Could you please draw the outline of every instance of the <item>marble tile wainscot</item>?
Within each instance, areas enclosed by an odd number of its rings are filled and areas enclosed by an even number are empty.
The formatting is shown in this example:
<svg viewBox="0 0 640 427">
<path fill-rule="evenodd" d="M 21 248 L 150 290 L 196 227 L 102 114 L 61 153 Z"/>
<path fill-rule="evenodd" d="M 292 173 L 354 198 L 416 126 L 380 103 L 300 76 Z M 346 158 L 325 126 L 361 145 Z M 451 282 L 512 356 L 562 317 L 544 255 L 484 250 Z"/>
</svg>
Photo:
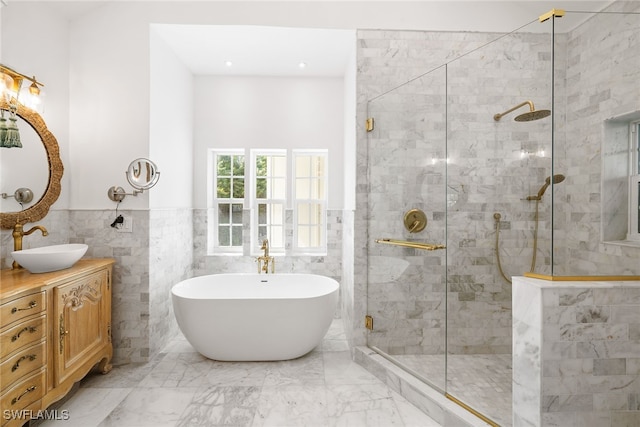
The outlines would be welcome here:
<svg viewBox="0 0 640 427">
<path fill-rule="evenodd" d="M 640 281 L 550 281 L 521 277 L 513 277 L 513 410 L 514 426 L 615 427 L 640 425 Z"/>
</svg>

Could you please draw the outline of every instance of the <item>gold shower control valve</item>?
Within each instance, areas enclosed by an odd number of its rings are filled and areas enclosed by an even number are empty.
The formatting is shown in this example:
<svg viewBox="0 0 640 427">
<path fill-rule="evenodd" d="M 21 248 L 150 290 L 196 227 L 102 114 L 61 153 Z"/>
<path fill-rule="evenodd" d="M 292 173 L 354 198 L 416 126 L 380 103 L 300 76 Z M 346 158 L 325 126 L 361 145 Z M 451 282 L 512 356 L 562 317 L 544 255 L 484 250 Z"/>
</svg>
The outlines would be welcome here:
<svg viewBox="0 0 640 427">
<path fill-rule="evenodd" d="M 422 210 L 418 209 L 411 209 L 405 213 L 404 220 L 404 224 L 406 228 L 410 233 L 414 233 L 422 231 L 426 227 L 427 223 L 427 218 L 425 214 Z"/>
</svg>

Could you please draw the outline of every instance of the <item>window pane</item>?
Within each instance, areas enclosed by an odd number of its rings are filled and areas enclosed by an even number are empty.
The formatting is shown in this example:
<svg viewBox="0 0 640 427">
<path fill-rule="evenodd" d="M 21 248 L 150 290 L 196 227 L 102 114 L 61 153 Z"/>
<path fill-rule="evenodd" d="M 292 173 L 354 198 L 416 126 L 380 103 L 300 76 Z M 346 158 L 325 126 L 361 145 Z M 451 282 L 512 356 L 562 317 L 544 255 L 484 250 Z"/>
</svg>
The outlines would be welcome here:
<svg viewBox="0 0 640 427">
<path fill-rule="evenodd" d="M 310 246 L 309 243 L 309 231 L 308 227 L 299 227 L 298 230 L 298 247 L 300 247 L 305 248 Z"/>
<path fill-rule="evenodd" d="M 219 246 L 228 246 L 230 245 L 230 241 L 229 228 L 228 226 L 219 226 L 218 229 L 218 234 Z"/>
<path fill-rule="evenodd" d="M 233 156 L 233 175 L 236 176 L 244 176 L 244 156 Z"/>
<path fill-rule="evenodd" d="M 233 226 L 232 229 L 232 246 L 242 246 L 242 237 L 243 228 L 240 226 Z"/>
<path fill-rule="evenodd" d="M 258 207 L 258 223 L 261 224 L 266 224 L 267 222 L 267 205 L 265 204 L 259 204 Z"/>
<path fill-rule="evenodd" d="M 242 204 L 233 204 L 232 209 L 232 223 L 235 224 L 242 224 Z"/>
<path fill-rule="evenodd" d="M 283 236 L 283 228 L 280 226 L 272 226 L 271 229 L 271 236 L 269 237 L 271 245 L 271 246 L 276 247 L 284 247 Z"/>
<path fill-rule="evenodd" d="M 321 242 L 320 235 L 320 227 L 316 226 L 310 228 L 310 244 L 312 247 L 316 247 L 320 246 Z"/>
<path fill-rule="evenodd" d="M 310 182 L 310 191 L 311 195 L 310 198 L 315 199 L 319 199 L 319 180 L 317 179 L 311 179 Z"/>
<path fill-rule="evenodd" d="M 298 225 L 305 224 L 309 224 L 309 217 L 310 213 L 309 204 L 306 204 L 300 203 L 296 206 L 298 206 Z"/>
<path fill-rule="evenodd" d="M 298 177 L 307 177 L 311 175 L 310 164 L 310 156 L 297 156 L 295 164 L 295 175 Z"/>
<path fill-rule="evenodd" d="M 272 176 L 285 176 L 286 174 L 286 157 L 284 156 L 274 156 L 272 159 L 272 167 L 273 169 L 271 173 Z"/>
<path fill-rule="evenodd" d="M 231 156 L 227 155 L 220 155 L 218 156 L 217 165 L 217 175 L 220 176 L 230 176 L 231 174 Z"/>
<path fill-rule="evenodd" d="M 324 176 L 324 166 L 325 160 L 324 156 L 314 156 L 312 159 L 313 166 L 313 170 L 312 175 L 313 176 L 321 177 Z"/>
<path fill-rule="evenodd" d="M 233 180 L 233 197 L 236 198 L 244 198 L 244 179 L 242 178 L 236 178 L 234 179 Z"/>
<path fill-rule="evenodd" d="M 263 239 L 268 237 L 267 232 L 267 227 L 265 226 L 259 226 L 258 229 L 258 234 L 260 239 Z"/>
<path fill-rule="evenodd" d="M 256 197 L 259 198 L 263 198 L 261 199 L 267 198 L 267 180 L 264 178 L 260 178 L 256 180 Z"/>
<path fill-rule="evenodd" d="M 271 194 L 271 198 L 278 199 L 286 199 L 286 182 L 284 178 L 275 178 L 270 181 L 272 185 L 270 190 Z"/>
<path fill-rule="evenodd" d="M 284 215 L 283 206 L 280 204 L 272 204 L 269 209 L 270 213 L 269 223 L 274 224 L 283 224 L 284 222 Z"/>
<path fill-rule="evenodd" d="M 310 198 L 309 183 L 308 179 L 302 179 L 298 178 L 295 182 L 295 189 L 296 195 L 295 195 L 297 199 L 308 199 Z"/>
<path fill-rule="evenodd" d="M 217 197 L 220 198 L 230 198 L 230 194 L 231 182 L 230 178 L 218 178 L 217 187 Z"/>
<path fill-rule="evenodd" d="M 321 216 L 321 212 L 322 210 L 321 205 L 317 204 L 311 204 L 309 208 L 310 210 L 309 223 L 313 225 L 317 225 L 321 223 L 322 221 Z"/>
<path fill-rule="evenodd" d="M 262 177 L 267 176 L 267 157 L 265 156 L 257 156 L 256 159 L 256 176 Z"/>
<path fill-rule="evenodd" d="M 219 204 L 218 207 L 218 223 L 221 224 L 229 224 L 230 220 L 230 205 L 228 204 Z"/>
</svg>

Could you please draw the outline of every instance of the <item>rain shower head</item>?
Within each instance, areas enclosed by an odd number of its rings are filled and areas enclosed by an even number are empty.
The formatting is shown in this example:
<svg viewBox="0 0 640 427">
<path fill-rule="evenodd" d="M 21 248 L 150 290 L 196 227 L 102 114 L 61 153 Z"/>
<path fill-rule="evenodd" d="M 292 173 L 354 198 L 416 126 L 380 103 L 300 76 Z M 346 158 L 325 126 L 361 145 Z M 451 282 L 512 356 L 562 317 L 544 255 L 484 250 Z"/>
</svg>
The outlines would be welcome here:
<svg viewBox="0 0 640 427">
<path fill-rule="evenodd" d="M 557 174 L 552 177 L 547 177 L 543 185 L 538 192 L 537 196 L 528 196 L 526 200 L 541 200 L 542 197 L 551 183 L 556 184 L 560 183 L 564 181 L 566 177 L 562 174 Z"/>
<path fill-rule="evenodd" d="M 528 100 L 502 113 L 494 114 L 494 120 L 498 121 L 505 115 L 513 111 L 526 105 L 529 105 L 531 111 L 516 116 L 514 120 L 520 122 L 532 121 L 541 119 L 547 117 L 551 114 L 551 110 L 536 110 L 532 101 Z"/>
</svg>

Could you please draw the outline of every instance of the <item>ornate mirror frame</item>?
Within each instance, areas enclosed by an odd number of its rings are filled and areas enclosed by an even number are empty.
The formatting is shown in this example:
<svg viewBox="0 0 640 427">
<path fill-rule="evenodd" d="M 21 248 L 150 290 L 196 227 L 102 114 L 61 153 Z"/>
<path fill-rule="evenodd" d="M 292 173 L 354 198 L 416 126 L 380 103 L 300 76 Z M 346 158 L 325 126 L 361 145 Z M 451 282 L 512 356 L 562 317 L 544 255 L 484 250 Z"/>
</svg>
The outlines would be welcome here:
<svg viewBox="0 0 640 427">
<path fill-rule="evenodd" d="M 64 168 L 60 156 L 60 152 L 58 143 L 54 135 L 50 132 L 41 116 L 35 111 L 18 103 L 17 115 L 29 124 L 39 136 L 44 146 L 47 156 L 49 167 L 49 178 L 47 186 L 42 197 L 33 205 L 24 210 L 17 212 L 4 213 L 0 212 L 0 228 L 5 229 L 13 229 L 16 223 L 25 223 L 38 221 L 46 216 L 51 206 L 59 197 L 61 190 L 61 180 Z M 9 111 L 10 107 L 6 100 L 0 98 L 0 109 Z"/>
</svg>

